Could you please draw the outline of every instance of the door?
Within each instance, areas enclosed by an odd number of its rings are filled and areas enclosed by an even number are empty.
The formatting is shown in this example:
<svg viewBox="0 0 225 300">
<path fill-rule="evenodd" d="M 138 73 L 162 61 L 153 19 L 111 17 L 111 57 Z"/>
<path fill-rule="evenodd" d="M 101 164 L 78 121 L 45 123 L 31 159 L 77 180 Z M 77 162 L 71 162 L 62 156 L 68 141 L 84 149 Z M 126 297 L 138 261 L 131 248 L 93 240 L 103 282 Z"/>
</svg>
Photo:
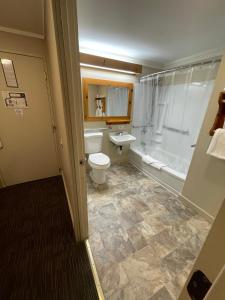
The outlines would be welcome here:
<svg viewBox="0 0 225 300">
<path fill-rule="evenodd" d="M 45 73 L 43 60 L 40 58 L 28 56 L 5 53 L 0 52 L 0 58 L 12 61 L 14 66 L 14 70 L 18 87 L 8 87 L 15 84 L 15 80 L 8 81 L 7 86 L 7 76 L 13 75 L 3 71 L 4 63 L 0 68 L 0 149 L 0 171 L 2 184 L 6 186 L 38 179 L 53 176 L 58 174 L 58 166 L 51 114 Z"/>
</svg>

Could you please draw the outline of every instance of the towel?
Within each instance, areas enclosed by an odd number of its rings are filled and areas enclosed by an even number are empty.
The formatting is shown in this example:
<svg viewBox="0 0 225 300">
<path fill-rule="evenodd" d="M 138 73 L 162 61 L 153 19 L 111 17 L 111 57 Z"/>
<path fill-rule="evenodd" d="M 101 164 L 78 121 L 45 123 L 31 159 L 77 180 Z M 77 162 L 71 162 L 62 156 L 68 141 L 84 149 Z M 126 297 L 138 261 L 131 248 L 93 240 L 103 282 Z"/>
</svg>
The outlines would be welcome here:
<svg viewBox="0 0 225 300">
<path fill-rule="evenodd" d="M 215 131 L 214 136 L 213 136 L 208 149 L 207 152 L 207 154 L 215 157 L 221 159 L 225 160 L 225 129 L 218 129 L 216 130 Z"/>
<path fill-rule="evenodd" d="M 163 169 L 162 168 L 167 166 L 167 165 L 158 161 L 159 162 L 152 163 L 151 166 L 159 170 Z"/>
<path fill-rule="evenodd" d="M 147 164 L 152 164 L 158 162 L 157 160 L 148 155 L 144 155 L 143 157 L 142 155 L 142 161 L 146 163 Z"/>
</svg>

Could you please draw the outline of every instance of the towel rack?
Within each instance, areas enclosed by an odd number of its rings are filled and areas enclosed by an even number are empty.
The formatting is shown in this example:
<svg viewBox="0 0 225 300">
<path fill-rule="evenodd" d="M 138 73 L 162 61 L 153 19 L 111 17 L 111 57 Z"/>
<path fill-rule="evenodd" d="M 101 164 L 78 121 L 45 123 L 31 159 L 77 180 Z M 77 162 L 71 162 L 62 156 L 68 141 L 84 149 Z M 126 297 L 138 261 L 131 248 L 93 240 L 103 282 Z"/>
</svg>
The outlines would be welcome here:
<svg viewBox="0 0 225 300">
<path fill-rule="evenodd" d="M 225 91 L 222 91 L 219 96 L 218 103 L 219 107 L 217 113 L 212 127 L 209 132 L 209 135 L 212 136 L 214 135 L 215 130 L 219 128 L 223 128 L 224 127 L 225 115 Z"/>
</svg>

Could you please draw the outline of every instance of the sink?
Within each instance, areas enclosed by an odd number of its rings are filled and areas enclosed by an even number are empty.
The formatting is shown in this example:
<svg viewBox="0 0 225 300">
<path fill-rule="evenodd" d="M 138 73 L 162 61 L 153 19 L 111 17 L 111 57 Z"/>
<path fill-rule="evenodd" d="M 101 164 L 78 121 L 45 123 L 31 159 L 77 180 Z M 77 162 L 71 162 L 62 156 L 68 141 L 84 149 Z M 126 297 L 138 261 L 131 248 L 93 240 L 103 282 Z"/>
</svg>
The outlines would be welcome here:
<svg viewBox="0 0 225 300">
<path fill-rule="evenodd" d="M 129 144 L 135 141 L 136 139 L 137 138 L 130 134 L 129 134 L 126 132 L 119 133 L 117 132 L 112 132 L 114 133 L 109 133 L 109 137 L 110 141 L 116 145 L 121 146 Z"/>
</svg>

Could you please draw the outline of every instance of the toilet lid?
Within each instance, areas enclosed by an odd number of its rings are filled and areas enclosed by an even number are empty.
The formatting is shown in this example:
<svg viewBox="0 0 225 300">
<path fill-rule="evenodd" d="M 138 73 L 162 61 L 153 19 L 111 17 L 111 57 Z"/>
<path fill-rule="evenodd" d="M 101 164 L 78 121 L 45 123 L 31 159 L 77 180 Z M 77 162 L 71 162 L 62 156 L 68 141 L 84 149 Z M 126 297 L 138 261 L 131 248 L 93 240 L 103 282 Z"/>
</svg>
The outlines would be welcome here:
<svg viewBox="0 0 225 300">
<path fill-rule="evenodd" d="M 90 154 L 89 157 L 89 161 L 94 164 L 104 166 L 102 165 L 106 165 L 110 163 L 110 160 L 108 156 L 102 153 L 93 153 L 95 154 Z"/>
</svg>

